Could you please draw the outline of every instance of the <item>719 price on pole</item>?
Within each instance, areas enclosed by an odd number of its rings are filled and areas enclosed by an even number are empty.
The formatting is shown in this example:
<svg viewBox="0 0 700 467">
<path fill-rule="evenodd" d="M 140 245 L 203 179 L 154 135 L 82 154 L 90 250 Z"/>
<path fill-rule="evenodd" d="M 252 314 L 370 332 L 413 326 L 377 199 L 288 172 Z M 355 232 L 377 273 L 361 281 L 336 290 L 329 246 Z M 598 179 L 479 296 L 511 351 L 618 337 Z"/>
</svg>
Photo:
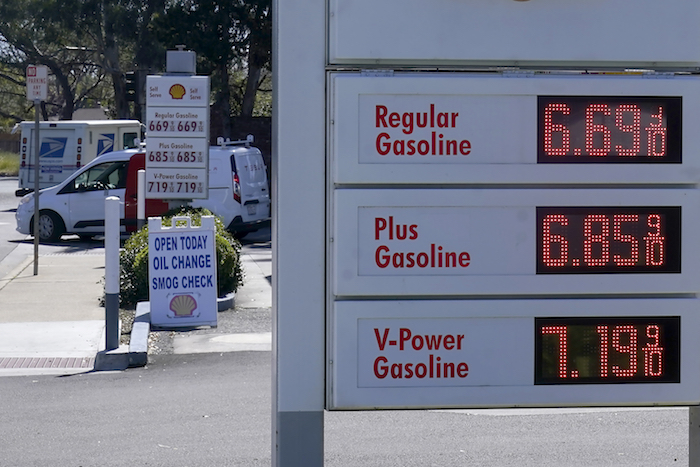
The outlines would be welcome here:
<svg viewBox="0 0 700 467">
<path fill-rule="evenodd" d="M 147 191 L 150 193 L 166 193 L 189 194 L 203 193 L 203 187 L 201 182 L 167 182 L 169 181 L 155 182 L 152 181 L 148 182 Z"/>
</svg>

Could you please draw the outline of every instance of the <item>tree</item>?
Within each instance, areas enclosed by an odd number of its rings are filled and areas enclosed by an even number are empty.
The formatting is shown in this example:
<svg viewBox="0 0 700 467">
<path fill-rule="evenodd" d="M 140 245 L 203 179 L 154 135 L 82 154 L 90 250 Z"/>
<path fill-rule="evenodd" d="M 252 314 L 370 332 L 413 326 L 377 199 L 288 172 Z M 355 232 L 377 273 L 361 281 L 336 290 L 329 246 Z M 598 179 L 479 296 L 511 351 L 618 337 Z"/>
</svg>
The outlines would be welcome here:
<svg viewBox="0 0 700 467">
<path fill-rule="evenodd" d="M 45 117 L 71 118 L 74 110 L 87 102 L 98 101 L 108 105 L 116 118 L 126 118 L 132 115 L 126 97 L 125 73 L 136 71 L 142 83 L 146 74 L 157 74 L 164 71 L 165 51 L 183 43 L 198 55 L 198 73 L 212 76 L 212 113 L 223 125 L 224 136 L 228 136 L 231 115 L 252 116 L 255 106 L 255 97 L 270 68 L 271 28 L 271 0 L 0 0 L 0 102 L 7 103 L 0 116 L 19 120 L 27 118 L 28 105 L 19 90 L 24 82 L 24 70 L 28 64 L 46 65 L 50 70 L 50 96 L 44 109 Z M 137 105 L 133 111 L 140 116 L 140 109 Z"/>
</svg>

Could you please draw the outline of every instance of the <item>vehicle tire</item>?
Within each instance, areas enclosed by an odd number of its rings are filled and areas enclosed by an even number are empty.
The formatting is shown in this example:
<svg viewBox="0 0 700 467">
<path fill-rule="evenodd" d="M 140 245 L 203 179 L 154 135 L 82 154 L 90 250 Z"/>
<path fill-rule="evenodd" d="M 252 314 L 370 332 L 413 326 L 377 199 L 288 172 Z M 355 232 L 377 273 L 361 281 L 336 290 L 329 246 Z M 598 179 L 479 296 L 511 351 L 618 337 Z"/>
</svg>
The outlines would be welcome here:
<svg viewBox="0 0 700 467">
<path fill-rule="evenodd" d="M 39 240 L 42 242 L 52 243 L 58 241 L 65 231 L 64 223 L 59 215 L 52 211 L 40 211 L 39 216 Z M 32 227 L 33 225 L 33 218 L 32 220 Z"/>
<path fill-rule="evenodd" d="M 247 236 L 250 232 L 246 231 L 247 232 L 237 232 L 232 235 L 237 239 L 240 240 Z"/>
</svg>

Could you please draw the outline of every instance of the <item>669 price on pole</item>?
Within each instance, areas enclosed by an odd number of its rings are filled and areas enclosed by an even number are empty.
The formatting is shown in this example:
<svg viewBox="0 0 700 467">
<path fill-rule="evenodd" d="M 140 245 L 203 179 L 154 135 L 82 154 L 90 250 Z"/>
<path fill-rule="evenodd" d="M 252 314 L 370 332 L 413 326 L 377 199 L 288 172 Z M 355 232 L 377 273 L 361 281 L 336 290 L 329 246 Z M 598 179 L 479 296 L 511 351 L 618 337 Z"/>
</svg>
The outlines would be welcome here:
<svg viewBox="0 0 700 467">
<path fill-rule="evenodd" d="M 179 133 L 183 133 L 194 134 L 203 132 L 204 126 L 204 121 L 188 120 L 158 120 L 156 121 L 150 121 L 148 127 L 149 132 L 168 134 Z"/>
<path fill-rule="evenodd" d="M 664 316 L 659 317 L 597 317 L 535 318 L 535 384 L 635 383 L 680 383 L 680 316 Z"/>
<path fill-rule="evenodd" d="M 149 107 L 147 110 L 147 131 L 149 137 L 157 136 L 168 137 L 176 136 L 193 137 L 207 137 L 208 120 L 207 109 L 193 108 L 188 108 L 185 110 L 177 110 L 173 108 L 163 107 Z"/>
</svg>

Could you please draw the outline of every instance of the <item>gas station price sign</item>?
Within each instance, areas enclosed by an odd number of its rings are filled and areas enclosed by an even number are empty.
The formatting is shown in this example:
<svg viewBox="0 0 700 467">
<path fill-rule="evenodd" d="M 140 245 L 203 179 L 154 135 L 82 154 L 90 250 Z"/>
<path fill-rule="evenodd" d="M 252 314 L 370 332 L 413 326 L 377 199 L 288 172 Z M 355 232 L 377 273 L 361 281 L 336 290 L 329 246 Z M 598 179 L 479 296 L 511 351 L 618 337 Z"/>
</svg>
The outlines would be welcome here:
<svg viewBox="0 0 700 467">
<path fill-rule="evenodd" d="M 563 96 L 537 96 L 538 138 L 537 163 L 682 163 L 682 97 Z"/>
<path fill-rule="evenodd" d="M 535 318 L 535 384 L 635 383 L 680 383 L 680 316 L 629 317 L 591 317 Z"/>
<path fill-rule="evenodd" d="M 537 207 L 537 274 L 576 273 L 681 273 L 681 207 L 638 207 Z"/>
</svg>

